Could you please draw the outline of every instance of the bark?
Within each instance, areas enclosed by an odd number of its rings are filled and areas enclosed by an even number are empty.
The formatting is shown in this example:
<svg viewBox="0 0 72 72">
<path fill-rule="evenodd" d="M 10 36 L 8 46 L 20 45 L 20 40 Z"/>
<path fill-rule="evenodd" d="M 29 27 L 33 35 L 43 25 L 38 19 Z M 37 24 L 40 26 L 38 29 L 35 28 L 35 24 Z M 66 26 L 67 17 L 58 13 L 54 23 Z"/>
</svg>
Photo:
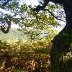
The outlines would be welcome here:
<svg viewBox="0 0 72 72">
<path fill-rule="evenodd" d="M 53 45 L 51 49 L 51 58 L 52 68 L 52 72 L 61 72 L 59 68 L 60 61 L 59 61 L 62 53 L 65 52 L 69 51 L 69 48 L 72 41 L 71 32 L 71 30 L 68 26 L 66 29 L 66 27 L 56 36 L 55 37 L 53 40 Z M 68 30 L 68 28 L 69 28 L 69 29 Z"/>
</svg>

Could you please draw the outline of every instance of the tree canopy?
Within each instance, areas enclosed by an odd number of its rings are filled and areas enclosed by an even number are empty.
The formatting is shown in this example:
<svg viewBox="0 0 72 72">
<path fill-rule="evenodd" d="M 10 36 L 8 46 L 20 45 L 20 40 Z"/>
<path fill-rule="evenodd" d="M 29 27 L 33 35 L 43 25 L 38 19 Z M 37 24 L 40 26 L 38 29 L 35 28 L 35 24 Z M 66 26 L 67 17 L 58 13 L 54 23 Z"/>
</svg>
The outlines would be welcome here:
<svg viewBox="0 0 72 72">
<path fill-rule="evenodd" d="M 53 44 L 51 52 L 51 56 L 52 68 L 52 72 L 62 72 L 62 69 L 59 69 L 59 62 L 60 64 L 59 59 L 61 57 L 61 53 L 68 51 L 69 51 L 70 46 L 72 42 L 72 20 L 71 22 L 72 18 L 72 0 L 63 0 L 65 1 L 59 0 L 44 0 L 44 2 L 42 6 L 38 5 L 36 9 L 35 8 L 36 12 L 40 12 L 39 11 L 44 9 L 47 5 L 49 2 L 50 1 L 51 1 L 57 4 L 57 3 L 61 4 L 64 8 L 64 9 L 66 16 L 66 25 L 62 31 L 56 36 L 55 36 L 53 40 Z M 68 71 L 67 69 L 67 72 L 71 72 L 71 70 Z M 72 67 L 72 66 L 71 65 L 71 67 Z"/>
<path fill-rule="evenodd" d="M 36 15 L 36 14 L 31 6 L 28 6 L 25 4 L 20 5 L 18 0 L 15 1 L 11 0 L 9 2 L 9 0 L 5 2 L 4 2 L 1 4 L 0 5 L 3 10 L 8 11 L 9 11 L 9 15 L 8 13 L 5 14 L 4 12 L 0 13 L 4 16 L 1 17 L 1 21 L 4 20 L 7 22 L 8 22 L 8 26 L 5 27 L 7 28 L 5 32 L 4 30 L 5 29 L 4 24 L 2 28 L 1 26 L 1 30 L 5 33 L 8 33 L 10 28 L 11 22 L 12 21 L 16 23 L 17 24 L 21 25 L 21 27 L 24 26 L 30 27 L 31 26 L 37 21 L 39 24 L 40 22 L 40 27 L 43 28 L 43 26 L 46 26 L 46 24 L 55 26 L 60 25 L 57 21 L 58 20 L 59 21 L 60 20 L 64 21 L 65 20 L 61 20 L 66 16 L 62 16 L 62 15 L 64 12 L 65 11 L 61 10 L 62 7 L 58 5 L 52 4 L 48 4 L 48 6 L 44 11 L 39 13 L 39 14 Z M 56 16 L 55 13 L 56 12 L 55 9 L 58 9 Z M 30 24 L 29 22 L 30 20 Z M 5 20 L 6 19 L 8 20 Z"/>
</svg>

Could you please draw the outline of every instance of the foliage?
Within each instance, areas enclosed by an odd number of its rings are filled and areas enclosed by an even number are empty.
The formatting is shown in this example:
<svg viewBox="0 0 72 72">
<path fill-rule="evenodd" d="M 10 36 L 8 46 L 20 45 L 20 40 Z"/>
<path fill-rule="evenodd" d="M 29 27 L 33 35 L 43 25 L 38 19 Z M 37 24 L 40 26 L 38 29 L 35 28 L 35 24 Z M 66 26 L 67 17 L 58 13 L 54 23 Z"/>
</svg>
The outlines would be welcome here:
<svg viewBox="0 0 72 72">
<path fill-rule="evenodd" d="M 20 40 L 16 39 L 18 40 L 12 39 L 14 40 L 8 40 L 7 42 L 3 41 L 5 42 L 0 41 L 0 58 L 1 56 L 0 61 L 0 70 L 4 70 L 2 71 L 6 72 L 7 69 L 7 72 L 12 71 L 10 72 L 16 71 L 14 72 L 21 71 L 25 71 L 23 72 L 27 71 L 25 72 L 31 71 L 29 72 L 33 71 L 37 71 L 35 72 L 40 71 L 44 72 L 48 71 L 50 72 L 51 68 L 50 70 L 51 66 L 50 56 L 51 44 L 52 46 L 51 42 L 48 42 L 48 40 L 44 40 L 40 41 L 42 40 L 36 41 L 26 41 Z M 67 64 L 71 63 L 72 59 L 72 55 L 71 52 L 66 52 L 68 53 L 64 53 L 60 59 L 61 60 L 60 63 L 60 67 L 63 71 L 65 68 L 63 67 L 67 67 Z M 4 63 L 4 59 L 5 59 L 5 63 Z M 3 62 L 4 64 L 3 66 Z"/>
<path fill-rule="evenodd" d="M 7 17 L 8 19 L 13 22 L 19 25 L 20 26 L 20 30 L 18 29 L 20 31 L 21 31 L 28 35 L 28 37 L 29 35 L 32 40 L 33 40 L 40 37 L 40 34 L 43 30 L 48 31 L 48 29 L 51 25 L 51 29 L 53 25 L 54 27 L 59 25 L 59 24 L 56 20 L 50 13 L 48 10 L 40 12 L 37 14 L 35 13 L 32 6 L 30 6 L 32 5 L 28 6 L 25 4 L 20 5 L 19 2 L 20 1 L 10 1 L 7 5 L 2 8 L 2 9 L 7 10 L 11 13 L 8 14 L 7 12 L 6 14 L 2 12 L 4 17 L 8 16 Z M 62 7 L 58 5 L 57 6 L 50 4 L 49 4 L 47 8 L 51 11 L 54 12 L 55 12 L 56 7 L 58 9 L 59 9 Z M 30 29 L 31 27 L 31 31 Z"/>
<path fill-rule="evenodd" d="M 19 71 L 32 71 L 30 72 L 34 71 L 43 72 L 50 71 L 51 62 L 50 61 L 50 50 L 52 43 L 51 45 L 51 41 L 56 34 L 53 29 L 54 29 L 54 27 L 59 25 L 58 20 L 60 20 L 64 18 L 65 18 L 65 14 L 63 17 L 64 11 L 61 11 L 62 7 L 63 8 L 62 6 L 49 4 L 44 11 L 39 12 L 37 15 L 36 11 L 35 13 L 32 7 L 31 6 L 27 6 L 26 4 L 19 5 L 19 3 L 15 1 L 12 1 L 10 2 L 5 6 L 4 7 L 0 7 L 6 11 L 8 10 L 11 13 L 9 14 L 6 13 L 6 14 L 2 12 L 3 14 L 3 16 L 1 17 L 6 17 L 8 20 L 13 22 L 19 25 L 19 27 L 21 28 L 17 29 L 25 34 L 27 34 L 29 38 L 29 41 L 23 42 L 25 41 L 20 40 L 16 40 L 14 39 L 10 41 L 4 42 L 0 41 L 0 56 L 1 56 L 0 60 L 1 70 L 3 70 L 5 72 L 10 70 L 14 71 L 12 70 Z M 65 64 L 66 68 L 67 67 L 66 63 L 70 63 L 72 64 L 71 56 L 69 60 L 67 55 L 66 53 L 67 59 L 65 60 L 66 57 L 63 56 L 64 59 L 62 60 L 65 62 L 60 62 L 64 65 L 61 66 L 62 71 L 63 69 Z M 57 12 L 58 13 L 56 17 L 55 12 Z M 47 35 L 46 35 L 44 39 L 45 31 Z M 5 18 L 1 18 L 3 19 Z M 42 36 L 44 37 L 41 37 Z"/>
<path fill-rule="evenodd" d="M 50 57 L 49 52 L 50 54 L 51 43 L 47 41 L 31 41 L 33 42 L 27 41 L 25 42 L 21 40 L 15 40 L 11 41 L 7 40 L 9 41 L 5 42 L 0 41 L 0 45 L 1 43 L 0 48 L 0 57 L 1 57 L 0 61 L 3 60 L 4 60 L 4 57 L 6 59 L 5 66 L 3 69 L 3 70 L 6 69 L 11 68 L 18 69 L 22 69 L 28 71 L 29 69 L 34 70 L 39 68 L 40 66 L 40 68 L 43 67 L 46 69 L 44 70 L 48 70 L 48 68 L 50 65 Z M 1 65 L 2 65 L 3 62 L 1 62 Z M 1 67 L 3 66 L 0 66 Z"/>
</svg>

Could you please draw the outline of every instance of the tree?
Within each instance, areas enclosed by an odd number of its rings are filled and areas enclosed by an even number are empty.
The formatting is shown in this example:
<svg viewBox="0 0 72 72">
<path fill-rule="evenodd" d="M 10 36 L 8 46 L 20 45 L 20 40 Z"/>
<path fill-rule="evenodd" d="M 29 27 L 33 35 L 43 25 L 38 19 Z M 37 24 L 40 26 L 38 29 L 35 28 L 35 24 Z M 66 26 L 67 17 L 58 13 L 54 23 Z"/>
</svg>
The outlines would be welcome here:
<svg viewBox="0 0 72 72">
<path fill-rule="evenodd" d="M 39 14 L 35 15 L 35 13 L 32 8 L 30 8 L 30 11 L 25 11 L 27 13 L 26 16 L 25 16 L 24 21 L 20 22 L 21 25 L 22 27 L 21 29 L 18 29 L 28 36 L 29 39 L 32 41 L 32 40 L 40 40 L 43 39 L 44 37 L 41 36 L 43 35 L 44 32 L 44 35 L 46 35 L 47 38 L 50 37 L 50 39 L 52 39 L 52 37 L 54 37 L 56 33 L 54 31 L 55 29 L 53 30 L 51 28 L 54 28 L 53 26 L 57 25 L 58 24 L 55 20 L 51 15 L 49 17 L 46 15 L 46 12 L 43 11 L 43 12 L 41 12 Z M 29 8 L 28 9 L 29 10 Z M 23 28 L 23 27 L 25 27 Z M 52 33 L 54 33 L 52 34 Z M 47 12 L 48 13 L 48 12 Z M 51 33 L 50 33 L 51 32 Z M 51 34 L 51 35 L 50 35 Z"/>
<path fill-rule="evenodd" d="M 69 49 L 70 45 L 72 42 L 72 38 L 71 33 L 72 35 L 72 28 L 71 30 L 72 26 L 71 22 L 72 24 L 71 18 L 72 20 L 72 15 L 70 14 L 72 14 L 71 10 L 72 8 L 72 4 L 71 6 L 72 2 L 71 0 L 63 0 L 65 1 L 59 0 L 44 0 L 44 3 L 42 3 L 42 6 L 38 5 L 37 8 L 33 9 L 37 12 L 39 12 L 39 10 L 43 10 L 47 5 L 49 2 L 50 1 L 51 1 L 57 4 L 57 3 L 61 4 L 64 8 L 66 16 L 66 25 L 64 29 L 56 36 L 55 36 L 53 40 L 53 44 L 51 52 L 51 56 L 52 68 L 52 72 L 59 72 L 58 65 L 59 67 L 59 59 L 61 55 L 62 52 L 70 50 Z M 27 9 L 28 8 L 24 5 L 20 6 L 22 7 L 20 8 L 17 2 L 14 2 L 10 3 L 8 2 L 4 5 L 5 4 L 1 5 L 1 8 L 8 10 L 10 10 L 13 14 L 14 12 L 15 17 L 16 15 L 20 15 L 21 18 L 15 18 L 11 16 L 10 15 L 8 21 L 10 18 L 10 20 L 18 23 L 18 22 L 22 21 L 25 22 L 23 21 L 25 17 L 23 19 L 24 14 L 23 14 Z M 53 13 L 52 13 L 49 11 L 51 14 L 52 15 L 54 16 Z M 50 18 L 54 20 L 53 17 L 50 17 Z M 23 24 L 25 24 L 24 22 Z"/>
<path fill-rule="evenodd" d="M 38 5 L 36 9 L 35 7 L 35 11 L 38 12 L 40 11 L 38 10 L 43 10 L 47 5 L 49 2 L 50 1 L 54 2 L 55 4 L 59 3 L 60 4 L 64 7 L 64 9 L 66 16 L 66 25 L 62 31 L 56 36 L 54 37 L 53 41 L 53 45 L 51 51 L 51 56 L 52 68 L 52 72 L 61 72 L 63 71 L 59 70 L 59 59 L 61 55 L 62 52 L 67 51 L 68 51 L 70 46 L 72 42 L 72 0 L 62 0 L 64 1 L 60 0 L 44 0 L 44 2 L 42 6 Z M 71 72 L 72 70 L 70 71 L 67 72 Z"/>
<path fill-rule="evenodd" d="M 18 22 L 19 22 L 20 19 L 18 18 L 14 18 L 17 14 L 18 16 L 18 10 L 21 9 L 19 7 L 19 3 L 17 2 L 18 0 L 15 1 L 11 0 L 2 0 L 4 1 L 1 0 L 0 3 L 0 8 L 1 8 L 6 11 L 7 11 L 11 12 L 9 14 L 2 11 L 0 13 L 0 17 L 1 31 L 4 33 L 8 33 L 11 27 L 11 21 Z M 14 15 L 10 15 L 13 13 L 14 13 Z M 15 9 L 18 8 L 19 8 L 19 9 Z"/>
<path fill-rule="evenodd" d="M 21 31 L 29 37 L 29 39 L 34 40 L 40 40 L 44 37 L 41 38 L 40 36 L 42 35 L 42 31 L 45 31 L 43 32 L 48 31 L 47 36 L 49 36 L 53 37 L 55 35 L 54 31 L 51 30 L 49 26 L 49 25 L 53 25 L 54 26 L 58 24 L 54 18 L 53 16 L 49 15 L 49 17 L 45 14 L 49 13 L 45 11 L 38 13 L 40 14 L 35 15 L 35 13 L 32 8 L 31 6 L 26 6 L 26 4 L 22 4 L 20 7 L 19 4 L 16 2 L 10 1 L 10 2 L 6 4 L 6 6 L 3 5 L 4 3 L 1 5 L 4 7 L 0 7 L 5 10 L 10 10 L 8 11 L 14 13 L 14 15 L 13 16 L 9 14 L 4 14 L 4 17 L 6 17 L 2 20 L 6 19 L 5 18 L 9 20 L 9 22 L 13 21 L 14 22 L 20 26 L 21 28 L 22 29 L 17 29 Z M 1 29 L 4 33 L 8 33 L 10 28 L 9 26 L 12 26 L 11 25 L 11 23 L 9 23 L 8 30 L 5 31 L 5 28 L 1 27 Z M 49 31 L 52 31 L 53 34 L 51 35 L 50 36 Z M 19 18 L 15 18 L 18 14 L 19 16 Z M 37 16 L 37 20 L 36 18 Z M 30 29 L 31 28 L 33 29 Z"/>
</svg>

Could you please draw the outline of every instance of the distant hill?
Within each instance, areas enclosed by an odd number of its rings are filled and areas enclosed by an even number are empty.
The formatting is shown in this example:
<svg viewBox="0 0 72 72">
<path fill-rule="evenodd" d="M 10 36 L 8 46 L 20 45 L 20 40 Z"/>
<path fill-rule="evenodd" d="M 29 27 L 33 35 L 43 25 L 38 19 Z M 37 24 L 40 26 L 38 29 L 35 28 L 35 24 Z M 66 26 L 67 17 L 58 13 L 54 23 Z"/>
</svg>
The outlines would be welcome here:
<svg viewBox="0 0 72 72">
<path fill-rule="evenodd" d="M 10 33 L 5 34 L 1 32 L 3 31 L 0 31 L 0 40 L 6 40 L 14 38 L 15 39 L 27 39 L 26 35 L 25 35 L 21 32 L 16 29 L 18 28 L 11 28 L 9 32 Z"/>
</svg>

